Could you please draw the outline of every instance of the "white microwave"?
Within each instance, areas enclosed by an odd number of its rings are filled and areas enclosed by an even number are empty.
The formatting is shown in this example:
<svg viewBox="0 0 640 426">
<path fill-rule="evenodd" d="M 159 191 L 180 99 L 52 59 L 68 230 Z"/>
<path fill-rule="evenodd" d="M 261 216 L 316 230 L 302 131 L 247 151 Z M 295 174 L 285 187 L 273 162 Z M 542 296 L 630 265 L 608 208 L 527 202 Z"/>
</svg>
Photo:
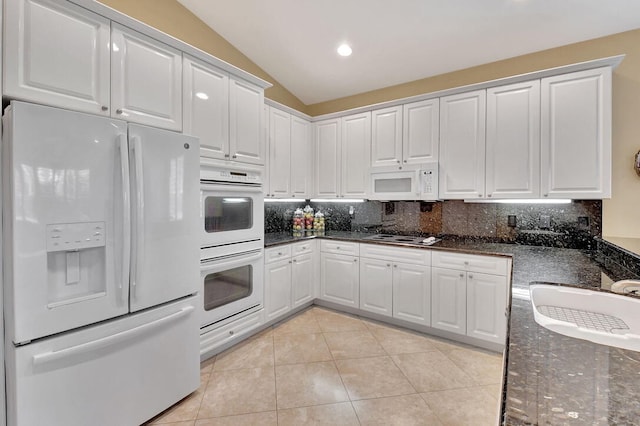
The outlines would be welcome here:
<svg viewBox="0 0 640 426">
<path fill-rule="evenodd" d="M 399 200 L 411 200 L 434 201 L 438 199 L 438 163 L 426 163 L 417 165 L 403 166 L 401 170 L 397 167 L 389 167 L 372 169 L 371 174 L 371 186 L 369 199 L 374 200 L 390 201 Z"/>
</svg>

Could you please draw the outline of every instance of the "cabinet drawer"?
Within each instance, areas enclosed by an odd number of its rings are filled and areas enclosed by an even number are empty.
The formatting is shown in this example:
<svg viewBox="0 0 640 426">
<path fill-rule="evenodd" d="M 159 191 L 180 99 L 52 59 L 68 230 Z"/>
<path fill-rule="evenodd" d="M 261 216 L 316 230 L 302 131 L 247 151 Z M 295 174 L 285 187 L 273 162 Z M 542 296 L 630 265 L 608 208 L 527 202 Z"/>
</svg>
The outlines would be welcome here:
<svg viewBox="0 0 640 426">
<path fill-rule="evenodd" d="M 422 249 L 416 248 L 416 249 L 397 247 L 388 246 L 377 244 L 360 244 L 360 256 L 363 257 L 382 260 L 427 266 L 431 265 L 431 250 Z"/>
<path fill-rule="evenodd" d="M 238 319 L 220 327 L 204 333 L 200 335 L 200 354 L 202 355 L 210 352 L 221 346 L 238 340 L 263 324 L 264 309 L 260 310 Z"/>
<path fill-rule="evenodd" d="M 359 256 L 359 244 L 350 242 L 340 241 L 335 241 L 321 240 L 321 251 L 331 253 L 352 255 Z"/>
<path fill-rule="evenodd" d="M 432 256 L 432 266 L 442 268 L 453 269 L 497 275 L 507 275 L 508 269 L 508 259 L 499 257 L 478 255 L 471 255 L 434 250 Z"/>
<path fill-rule="evenodd" d="M 315 240 L 309 240 L 307 241 L 299 242 L 291 245 L 291 250 L 292 256 L 294 256 L 302 254 L 312 253 L 314 250 Z"/>
<path fill-rule="evenodd" d="M 265 250 L 265 258 L 264 260 L 265 264 L 273 263 L 274 262 L 291 257 L 291 245 L 283 245 L 275 247 L 269 248 Z"/>
</svg>

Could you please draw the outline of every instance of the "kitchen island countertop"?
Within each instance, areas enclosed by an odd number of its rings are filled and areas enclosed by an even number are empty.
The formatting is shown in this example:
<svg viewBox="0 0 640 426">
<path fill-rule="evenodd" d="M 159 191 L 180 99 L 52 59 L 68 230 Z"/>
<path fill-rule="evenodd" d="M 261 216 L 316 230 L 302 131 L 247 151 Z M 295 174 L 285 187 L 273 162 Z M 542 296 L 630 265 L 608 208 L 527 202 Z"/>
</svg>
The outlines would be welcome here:
<svg viewBox="0 0 640 426">
<path fill-rule="evenodd" d="M 607 291 L 614 280 L 639 278 L 622 269 L 614 271 L 602 267 L 590 252 L 582 250 L 495 243 L 488 243 L 475 239 L 445 238 L 434 245 L 425 248 L 452 250 L 470 253 L 513 257 L 512 295 L 506 361 L 503 405 L 502 409 L 503 423 L 507 425 L 632 425 L 640 423 L 640 352 L 621 349 L 561 335 L 541 327 L 535 322 L 529 296 L 529 285 L 533 282 L 544 282 Z M 323 238 L 369 243 L 374 242 L 365 239 L 370 233 L 330 231 Z M 266 234 L 265 247 L 303 240 L 307 237 L 293 237 L 288 233 Z"/>
</svg>

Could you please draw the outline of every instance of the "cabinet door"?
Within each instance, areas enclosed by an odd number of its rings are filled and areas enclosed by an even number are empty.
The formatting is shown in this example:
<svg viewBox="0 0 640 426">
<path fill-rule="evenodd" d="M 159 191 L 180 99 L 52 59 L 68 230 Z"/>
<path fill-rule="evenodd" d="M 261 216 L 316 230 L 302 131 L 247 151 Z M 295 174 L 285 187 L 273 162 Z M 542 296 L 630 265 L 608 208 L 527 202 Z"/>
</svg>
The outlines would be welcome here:
<svg viewBox="0 0 640 426">
<path fill-rule="evenodd" d="M 359 269 L 357 257 L 327 253 L 321 253 L 321 271 L 320 298 L 324 300 L 356 308 L 359 308 Z"/>
<path fill-rule="evenodd" d="M 437 268 L 432 268 L 432 296 L 431 305 L 432 309 L 431 326 L 440 329 L 459 334 L 466 334 L 466 273 L 461 271 Z"/>
<path fill-rule="evenodd" d="M 292 303 L 294 308 L 311 301 L 315 298 L 314 284 L 316 273 L 315 263 L 314 261 L 315 257 L 313 253 L 300 255 L 293 258 L 292 277 Z"/>
<path fill-rule="evenodd" d="M 484 340 L 501 344 L 505 344 L 506 330 L 506 319 L 505 314 L 507 295 L 507 278 L 504 276 L 500 276 L 476 273 L 467 273 L 467 335 Z"/>
<path fill-rule="evenodd" d="M 4 69 L 4 95 L 15 98 L 108 116 L 110 101 L 110 51 L 110 20 L 67 2 L 44 0 L 16 0 L 5 2 Z"/>
<path fill-rule="evenodd" d="M 387 316 L 392 316 L 393 299 L 392 280 L 392 266 L 390 261 L 379 260 L 366 258 L 360 258 L 360 302 L 359 307 L 363 310 L 376 313 Z"/>
<path fill-rule="evenodd" d="M 310 122 L 304 119 L 292 115 L 291 120 L 291 172 L 290 176 L 291 196 L 298 198 L 310 198 L 311 193 L 312 171 L 311 157 Z"/>
<path fill-rule="evenodd" d="M 200 141 L 200 155 L 204 157 L 223 159 L 229 156 L 229 75 L 211 66 L 185 55 L 183 62 L 184 94 L 183 102 L 184 106 L 184 133 L 198 137 Z"/>
<path fill-rule="evenodd" d="M 587 199 L 609 198 L 611 194 L 611 69 L 607 67 L 541 79 L 541 175 L 542 193 L 544 197 Z"/>
<path fill-rule="evenodd" d="M 111 38 L 112 42 L 111 69 L 112 84 L 111 89 L 112 117 L 118 118 L 147 125 L 180 131 L 182 127 L 182 59 L 181 52 L 160 42 L 112 22 Z"/>
<path fill-rule="evenodd" d="M 288 312 L 291 308 L 291 286 L 292 262 L 289 258 L 277 262 L 265 265 L 265 312 L 267 321 L 277 318 Z"/>
<path fill-rule="evenodd" d="M 431 268 L 420 265 L 416 265 L 399 263 L 393 263 L 393 317 L 415 323 L 429 326 L 431 323 Z"/>
<path fill-rule="evenodd" d="M 314 191 L 316 197 L 333 198 L 338 197 L 338 183 L 340 179 L 340 166 L 341 144 L 340 119 L 332 119 L 314 123 L 315 161 Z"/>
<path fill-rule="evenodd" d="M 269 184 L 271 196 L 280 197 L 290 197 L 290 175 L 291 153 L 291 117 L 289 113 L 271 107 L 269 115 Z"/>
<path fill-rule="evenodd" d="M 440 189 L 439 196 L 445 199 L 460 199 L 479 198 L 484 196 L 485 156 L 485 132 L 486 90 L 481 90 L 444 97 L 440 99 Z"/>
<path fill-rule="evenodd" d="M 403 118 L 403 163 L 410 164 L 419 164 L 427 162 L 437 162 L 439 158 L 439 105 L 440 103 L 438 98 L 404 105 Z"/>
<path fill-rule="evenodd" d="M 265 161 L 265 142 L 263 138 L 263 125 L 264 91 L 259 87 L 244 81 L 231 77 L 229 90 L 230 110 L 230 152 L 232 160 L 246 163 L 263 165 Z"/>
<path fill-rule="evenodd" d="M 539 198 L 540 164 L 540 81 L 534 81 L 487 89 L 486 191 L 487 197 L 508 198 Z"/>
<path fill-rule="evenodd" d="M 397 107 L 386 108 L 378 110 L 372 112 L 371 156 L 371 167 L 390 166 L 400 166 L 402 159 L 402 106 L 395 106 Z"/>
<path fill-rule="evenodd" d="M 342 144 L 340 196 L 345 197 L 366 198 L 368 193 L 370 174 L 371 124 L 371 113 L 367 112 L 342 118 Z"/>
</svg>

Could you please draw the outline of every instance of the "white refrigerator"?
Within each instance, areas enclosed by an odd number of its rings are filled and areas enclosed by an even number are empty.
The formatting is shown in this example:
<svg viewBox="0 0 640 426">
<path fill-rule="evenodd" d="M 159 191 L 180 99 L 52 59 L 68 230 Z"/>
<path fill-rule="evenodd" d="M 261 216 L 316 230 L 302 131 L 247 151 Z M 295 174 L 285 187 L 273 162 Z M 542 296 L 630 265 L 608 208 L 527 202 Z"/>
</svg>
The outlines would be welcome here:
<svg viewBox="0 0 640 426">
<path fill-rule="evenodd" d="M 4 287 L 7 421 L 9 425 L 138 425 L 199 388 L 199 325 L 197 317 L 197 293 L 199 285 L 199 140 L 174 132 L 130 124 L 123 121 L 15 101 L 5 110 L 2 160 Z"/>
</svg>

